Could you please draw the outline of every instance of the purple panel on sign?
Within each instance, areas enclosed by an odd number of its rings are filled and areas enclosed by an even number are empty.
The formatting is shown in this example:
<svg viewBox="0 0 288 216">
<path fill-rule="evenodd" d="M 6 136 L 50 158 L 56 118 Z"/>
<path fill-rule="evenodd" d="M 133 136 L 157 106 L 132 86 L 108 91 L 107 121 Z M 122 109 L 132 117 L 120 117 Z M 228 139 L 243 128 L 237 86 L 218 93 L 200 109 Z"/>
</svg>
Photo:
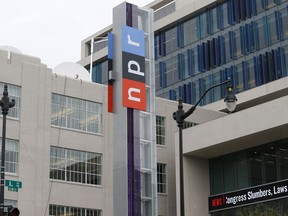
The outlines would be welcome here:
<svg viewBox="0 0 288 216">
<path fill-rule="evenodd" d="M 133 205 L 134 201 L 133 190 L 134 186 L 133 179 L 133 169 L 134 165 L 133 160 L 134 162 L 133 139 L 133 109 L 129 108 L 127 108 L 127 143 L 127 147 L 128 173 L 128 216 L 133 216 L 133 211 L 134 207 Z M 127 27 L 132 25 L 132 5 L 128 3 L 126 3 L 126 23 Z"/>
<path fill-rule="evenodd" d="M 133 135 L 133 109 L 131 108 L 127 108 L 127 147 L 128 171 L 128 216 L 133 216 L 134 202 L 134 171 L 133 173 L 134 167 L 134 152 Z"/>
</svg>

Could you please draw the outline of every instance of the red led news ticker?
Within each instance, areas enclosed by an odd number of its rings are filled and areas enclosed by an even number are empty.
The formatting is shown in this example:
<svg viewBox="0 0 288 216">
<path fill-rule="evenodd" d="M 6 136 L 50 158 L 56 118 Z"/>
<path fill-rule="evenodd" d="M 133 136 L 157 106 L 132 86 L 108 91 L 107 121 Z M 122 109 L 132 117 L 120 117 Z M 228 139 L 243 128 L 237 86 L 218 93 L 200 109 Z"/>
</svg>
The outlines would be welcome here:
<svg viewBox="0 0 288 216">
<path fill-rule="evenodd" d="M 238 207 L 244 205 L 248 205 L 261 202 L 268 201 L 281 198 L 288 197 L 288 180 L 282 180 L 284 181 L 279 181 L 261 185 L 236 191 L 230 192 L 209 197 L 209 210 L 210 212 L 222 210 L 229 208 L 233 208 Z"/>
</svg>

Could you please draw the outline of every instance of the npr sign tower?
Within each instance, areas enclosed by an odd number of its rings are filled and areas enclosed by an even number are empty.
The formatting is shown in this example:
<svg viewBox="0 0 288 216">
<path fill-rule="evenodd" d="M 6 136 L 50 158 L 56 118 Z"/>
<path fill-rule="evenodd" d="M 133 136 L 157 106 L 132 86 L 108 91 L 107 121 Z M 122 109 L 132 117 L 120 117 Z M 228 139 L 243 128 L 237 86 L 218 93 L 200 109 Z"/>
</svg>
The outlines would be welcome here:
<svg viewBox="0 0 288 216">
<path fill-rule="evenodd" d="M 112 34 L 113 42 L 108 40 L 108 58 L 110 58 L 109 74 L 108 101 L 108 110 L 113 113 L 113 210 L 115 216 L 121 215 L 134 216 L 157 216 L 157 180 L 156 135 L 155 96 L 154 42 L 153 20 L 153 10 L 138 7 L 126 2 L 124 2 L 113 9 L 113 29 Z"/>
</svg>

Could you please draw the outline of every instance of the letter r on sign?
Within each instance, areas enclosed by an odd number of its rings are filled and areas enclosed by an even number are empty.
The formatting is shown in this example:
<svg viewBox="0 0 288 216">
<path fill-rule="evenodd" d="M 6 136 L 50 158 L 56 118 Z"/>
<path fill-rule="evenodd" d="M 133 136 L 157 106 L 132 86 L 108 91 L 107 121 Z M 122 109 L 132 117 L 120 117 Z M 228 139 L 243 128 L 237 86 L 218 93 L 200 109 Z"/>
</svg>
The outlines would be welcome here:
<svg viewBox="0 0 288 216">
<path fill-rule="evenodd" d="M 129 43 L 130 45 L 140 47 L 140 43 L 138 43 L 136 42 L 131 40 L 131 36 L 129 33 L 127 36 L 128 41 L 128 45 Z"/>
<path fill-rule="evenodd" d="M 123 26 L 122 29 L 122 51 L 140 56 L 145 57 L 145 42 L 144 31 L 127 26 Z"/>
</svg>

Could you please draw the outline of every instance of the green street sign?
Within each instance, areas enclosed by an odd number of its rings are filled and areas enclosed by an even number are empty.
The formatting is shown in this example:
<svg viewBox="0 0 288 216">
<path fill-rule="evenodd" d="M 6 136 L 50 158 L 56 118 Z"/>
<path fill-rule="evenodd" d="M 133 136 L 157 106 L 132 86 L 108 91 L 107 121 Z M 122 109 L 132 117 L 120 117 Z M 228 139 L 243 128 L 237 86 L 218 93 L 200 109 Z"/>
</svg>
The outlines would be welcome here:
<svg viewBox="0 0 288 216">
<path fill-rule="evenodd" d="M 9 180 L 5 180 L 5 185 L 7 188 L 8 186 L 8 191 L 10 187 L 11 188 L 14 189 L 17 189 L 18 192 L 18 188 L 22 188 L 22 182 L 20 181 Z M 12 190 L 10 190 L 10 191 L 14 191 Z"/>
</svg>

